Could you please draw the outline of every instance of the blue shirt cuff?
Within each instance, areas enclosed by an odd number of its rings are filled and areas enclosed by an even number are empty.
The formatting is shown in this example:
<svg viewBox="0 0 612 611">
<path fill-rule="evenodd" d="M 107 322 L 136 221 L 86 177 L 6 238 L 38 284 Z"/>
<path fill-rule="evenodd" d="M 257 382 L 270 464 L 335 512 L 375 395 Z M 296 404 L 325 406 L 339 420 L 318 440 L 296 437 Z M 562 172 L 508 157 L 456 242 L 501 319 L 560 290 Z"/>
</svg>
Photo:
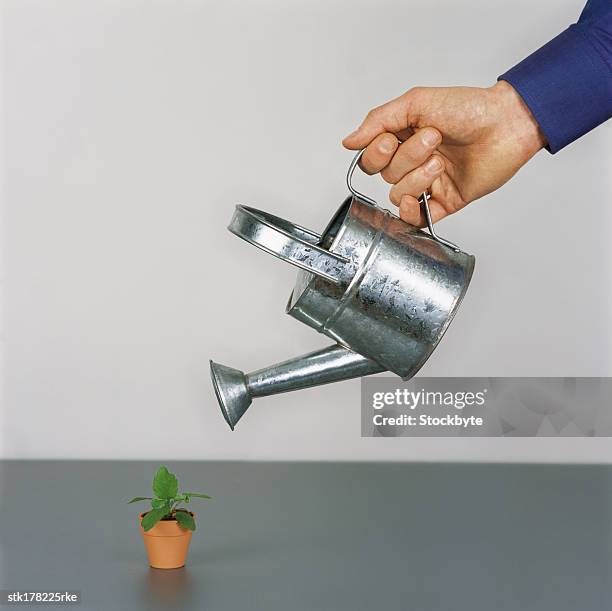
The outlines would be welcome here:
<svg viewBox="0 0 612 611">
<path fill-rule="evenodd" d="M 547 139 L 549 152 L 555 153 L 612 116 L 612 70 L 597 45 L 590 40 L 579 23 L 569 28 L 511 69 L 499 77 L 512 85 L 526 103 Z"/>
</svg>

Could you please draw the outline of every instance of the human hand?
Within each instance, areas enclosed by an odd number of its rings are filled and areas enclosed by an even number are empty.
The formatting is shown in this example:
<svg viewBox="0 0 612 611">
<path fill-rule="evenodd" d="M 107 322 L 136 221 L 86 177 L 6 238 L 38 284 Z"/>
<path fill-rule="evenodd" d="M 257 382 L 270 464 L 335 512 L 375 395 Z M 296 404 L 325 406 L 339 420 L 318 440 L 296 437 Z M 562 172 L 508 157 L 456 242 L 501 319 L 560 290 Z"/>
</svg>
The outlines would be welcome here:
<svg viewBox="0 0 612 611">
<path fill-rule="evenodd" d="M 516 91 L 504 80 L 489 88 L 454 87 L 450 88 L 414 88 L 397 98 L 370 111 L 359 128 L 343 140 L 343 145 L 350 150 L 366 149 L 360 161 L 361 168 L 370 175 L 379 172 L 385 181 L 393 185 L 388 198 L 400 208 L 400 218 L 411 224 L 423 227 L 426 221 L 417 198 L 428 189 L 430 193 L 429 205 L 433 223 L 459 210 L 471 202 L 499 188 L 547 143 L 530 111 Z"/>
</svg>

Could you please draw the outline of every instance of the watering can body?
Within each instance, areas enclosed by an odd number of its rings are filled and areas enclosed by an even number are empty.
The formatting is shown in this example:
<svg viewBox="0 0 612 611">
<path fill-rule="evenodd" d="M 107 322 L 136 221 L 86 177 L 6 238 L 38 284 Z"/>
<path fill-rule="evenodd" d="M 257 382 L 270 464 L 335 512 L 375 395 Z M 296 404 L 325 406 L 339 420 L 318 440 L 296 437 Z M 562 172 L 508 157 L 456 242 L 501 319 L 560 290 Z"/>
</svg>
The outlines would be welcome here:
<svg viewBox="0 0 612 611">
<path fill-rule="evenodd" d="M 233 233 L 254 245 L 299 268 L 297 280 L 287 306 L 287 314 L 334 340 L 335 345 L 249 374 L 211 362 L 211 373 L 215 390 L 225 418 L 232 429 L 250 405 L 253 398 L 375 373 L 388 370 L 408 380 L 420 369 L 437 345 L 451 321 L 468 287 L 474 267 L 474 258 L 435 234 L 431 225 L 428 233 L 410 225 L 352 188 L 350 180 L 358 155 L 349 170 L 348 182 L 352 195 L 345 200 L 321 235 L 268 213 L 244 206 L 238 206 L 228 228 Z"/>
</svg>

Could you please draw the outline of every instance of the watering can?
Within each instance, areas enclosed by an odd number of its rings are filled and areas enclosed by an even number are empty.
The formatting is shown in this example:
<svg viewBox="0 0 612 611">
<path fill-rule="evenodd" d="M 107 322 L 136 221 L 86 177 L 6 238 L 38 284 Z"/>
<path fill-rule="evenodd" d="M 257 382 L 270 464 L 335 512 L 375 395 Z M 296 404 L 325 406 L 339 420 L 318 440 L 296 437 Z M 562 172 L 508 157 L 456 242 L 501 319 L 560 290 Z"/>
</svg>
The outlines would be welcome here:
<svg viewBox="0 0 612 611">
<path fill-rule="evenodd" d="M 232 430 L 256 397 L 261 397 L 388 371 L 406 380 L 414 376 L 432 353 L 452 320 L 467 289 L 472 275 L 475 259 L 451 242 L 438 236 L 433 227 L 426 192 L 421 197 L 429 233 L 408 224 L 353 187 L 352 176 L 363 151 L 359 151 L 350 165 L 347 175 L 347 184 L 350 194 L 332 218 L 325 230 L 320 234 L 263 211 L 238 204 L 228 229 L 237 236 L 299 269 L 297 280 L 286 309 L 288 314 L 332 339 L 334 345 L 246 374 L 239 370 L 210 361 L 211 375 L 216 395 L 225 418 Z"/>
</svg>

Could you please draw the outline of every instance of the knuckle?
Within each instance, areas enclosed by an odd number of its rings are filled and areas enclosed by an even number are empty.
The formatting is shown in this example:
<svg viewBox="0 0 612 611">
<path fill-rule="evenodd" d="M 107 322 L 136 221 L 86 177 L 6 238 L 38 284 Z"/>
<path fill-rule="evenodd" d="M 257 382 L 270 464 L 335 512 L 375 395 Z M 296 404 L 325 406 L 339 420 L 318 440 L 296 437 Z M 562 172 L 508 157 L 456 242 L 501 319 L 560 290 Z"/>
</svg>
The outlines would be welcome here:
<svg viewBox="0 0 612 611">
<path fill-rule="evenodd" d="M 393 189 L 389 192 L 389 199 L 394 205 L 398 206 L 401 200 L 401 195 L 397 193 L 398 192 Z"/>
<path fill-rule="evenodd" d="M 380 114 L 380 107 L 375 107 L 368 112 L 366 116 L 366 119 L 373 120 L 371 119 L 376 119 Z"/>
<path fill-rule="evenodd" d="M 359 165 L 364 172 L 367 172 L 372 165 L 372 147 L 370 143 L 365 149 L 360 160 L 359 161 Z"/>
<path fill-rule="evenodd" d="M 417 96 L 423 91 L 424 87 L 420 86 L 414 86 L 409 89 L 404 95 L 408 97 L 413 97 Z"/>
<path fill-rule="evenodd" d="M 374 171 L 369 164 L 365 163 L 363 163 L 360 161 L 359 165 L 362 171 L 367 175 L 371 175 L 375 173 L 375 169 Z"/>
<path fill-rule="evenodd" d="M 461 210 L 463 208 L 468 205 L 469 201 L 467 201 L 459 194 L 457 194 L 451 203 L 452 207 L 452 209 L 451 213 Z"/>
<path fill-rule="evenodd" d="M 384 181 L 389 184 L 394 184 L 396 181 L 393 174 L 389 169 L 388 167 L 379 172 Z"/>
</svg>

